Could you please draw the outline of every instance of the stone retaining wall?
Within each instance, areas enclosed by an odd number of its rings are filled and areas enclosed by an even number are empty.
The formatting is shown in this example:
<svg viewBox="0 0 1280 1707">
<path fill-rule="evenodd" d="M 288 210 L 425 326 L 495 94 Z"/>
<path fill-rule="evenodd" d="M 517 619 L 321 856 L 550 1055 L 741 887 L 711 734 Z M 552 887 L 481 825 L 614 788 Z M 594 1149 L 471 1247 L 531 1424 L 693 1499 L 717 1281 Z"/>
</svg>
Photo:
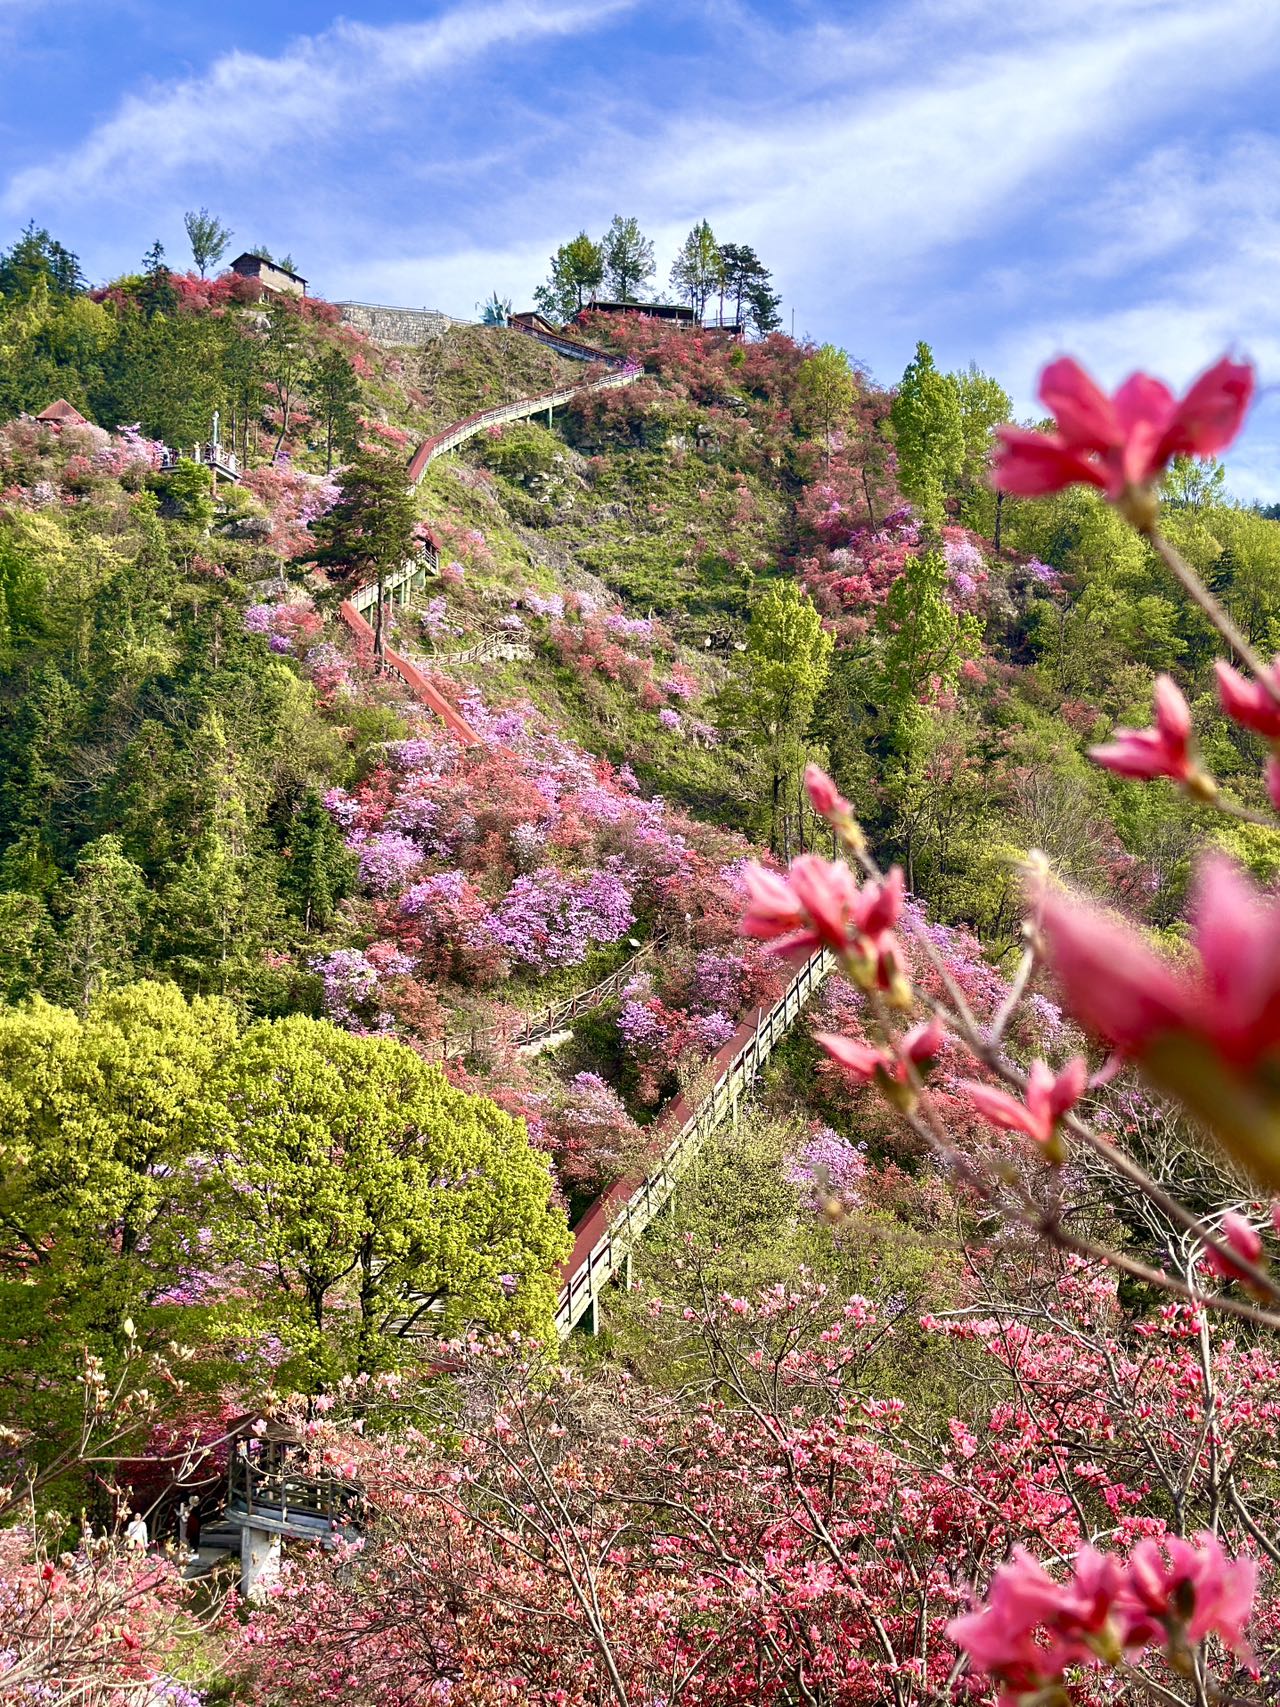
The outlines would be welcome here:
<svg viewBox="0 0 1280 1707">
<path fill-rule="evenodd" d="M 440 311 L 341 301 L 335 305 L 341 310 L 342 320 L 362 332 L 375 342 L 388 345 L 423 345 L 437 340 L 453 325 L 466 323 Z"/>
</svg>

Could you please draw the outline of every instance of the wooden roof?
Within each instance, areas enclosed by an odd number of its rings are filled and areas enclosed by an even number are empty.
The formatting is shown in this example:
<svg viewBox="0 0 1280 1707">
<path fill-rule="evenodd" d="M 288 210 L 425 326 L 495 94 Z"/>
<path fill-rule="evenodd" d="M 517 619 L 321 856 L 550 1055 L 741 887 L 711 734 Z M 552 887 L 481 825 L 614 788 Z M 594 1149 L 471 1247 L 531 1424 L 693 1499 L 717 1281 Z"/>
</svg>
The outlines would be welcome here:
<svg viewBox="0 0 1280 1707">
<path fill-rule="evenodd" d="M 35 417 L 38 421 L 58 425 L 88 425 L 85 417 L 63 398 L 51 403 Z"/>
</svg>

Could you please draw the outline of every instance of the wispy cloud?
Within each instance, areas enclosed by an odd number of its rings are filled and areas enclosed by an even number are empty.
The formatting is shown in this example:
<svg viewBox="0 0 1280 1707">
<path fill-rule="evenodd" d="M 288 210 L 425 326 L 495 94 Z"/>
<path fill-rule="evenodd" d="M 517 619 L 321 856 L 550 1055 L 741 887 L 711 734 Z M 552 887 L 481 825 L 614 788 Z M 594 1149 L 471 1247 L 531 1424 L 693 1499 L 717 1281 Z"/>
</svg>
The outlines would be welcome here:
<svg viewBox="0 0 1280 1707">
<path fill-rule="evenodd" d="M 627 8 L 630 0 L 497 0 L 487 5 L 464 4 L 430 21 L 378 26 L 340 20 L 322 33 L 298 38 L 276 57 L 231 50 L 200 75 L 125 96 L 114 114 L 65 155 L 16 172 L 4 191 L 3 206 L 16 213 L 36 204 L 72 204 L 90 197 L 133 198 L 141 181 L 154 189 L 217 156 L 250 162 L 355 128 L 375 132 L 386 119 L 382 103 L 406 90 L 469 65 L 503 46 L 589 31 Z"/>
</svg>

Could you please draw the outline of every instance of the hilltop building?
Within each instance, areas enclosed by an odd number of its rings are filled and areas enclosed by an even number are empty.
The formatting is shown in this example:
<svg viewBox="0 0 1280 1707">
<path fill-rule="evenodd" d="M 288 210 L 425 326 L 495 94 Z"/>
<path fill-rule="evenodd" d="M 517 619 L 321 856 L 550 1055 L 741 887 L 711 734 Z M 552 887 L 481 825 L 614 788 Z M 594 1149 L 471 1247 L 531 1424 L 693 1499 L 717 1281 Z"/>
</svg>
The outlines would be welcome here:
<svg viewBox="0 0 1280 1707">
<path fill-rule="evenodd" d="M 261 256 L 247 252 L 235 259 L 231 264 L 231 270 L 241 276 L 259 281 L 265 290 L 305 297 L 307 281 L 304 277 Z"/>
</svg>

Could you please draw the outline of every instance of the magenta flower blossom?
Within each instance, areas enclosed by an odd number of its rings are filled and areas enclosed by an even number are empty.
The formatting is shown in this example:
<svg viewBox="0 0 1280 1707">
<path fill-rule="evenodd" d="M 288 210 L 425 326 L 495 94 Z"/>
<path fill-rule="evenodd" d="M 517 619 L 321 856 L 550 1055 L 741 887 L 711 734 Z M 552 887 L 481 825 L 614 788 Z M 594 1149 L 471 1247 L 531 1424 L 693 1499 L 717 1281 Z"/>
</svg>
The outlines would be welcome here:
<svg viewBox="0 0 1280 1707">
<path fill-rule="evenodd" d="M 1057 1075 L 1041 1059 L 1034 1062 L 1028 1075 L 1025 1102 L 996 1087 L 969 1080 L 960 1081 L 959 1088 L 965 1092 L 978 1112 L 993 1125 L 1006 1130 L 1021 1132 L 1041 1145 L 1054 1160 L 1063 1160 L 1058 1129 L 1060 1121 L 1078 1102 L 1086 1087 L 1088 1072 L 1084 1058 L 1076 1055 Z"/>
<path fill-rule="evenodd" d="M 1214 783 L 1196 766 L 1190 713 L 1186 700 L 1170 676 L 1162 673 L 1155 680 L 1155 724 L 1151 729 L 1137 730 L 1117 727 L 1111 743 L 1089 749 L 1090 757 L 1098 764 L 1122 776 L 1141 779 L 1170 778 L 1200 797 L 1211 798 L 1216 791 Z"/>
</svg>

